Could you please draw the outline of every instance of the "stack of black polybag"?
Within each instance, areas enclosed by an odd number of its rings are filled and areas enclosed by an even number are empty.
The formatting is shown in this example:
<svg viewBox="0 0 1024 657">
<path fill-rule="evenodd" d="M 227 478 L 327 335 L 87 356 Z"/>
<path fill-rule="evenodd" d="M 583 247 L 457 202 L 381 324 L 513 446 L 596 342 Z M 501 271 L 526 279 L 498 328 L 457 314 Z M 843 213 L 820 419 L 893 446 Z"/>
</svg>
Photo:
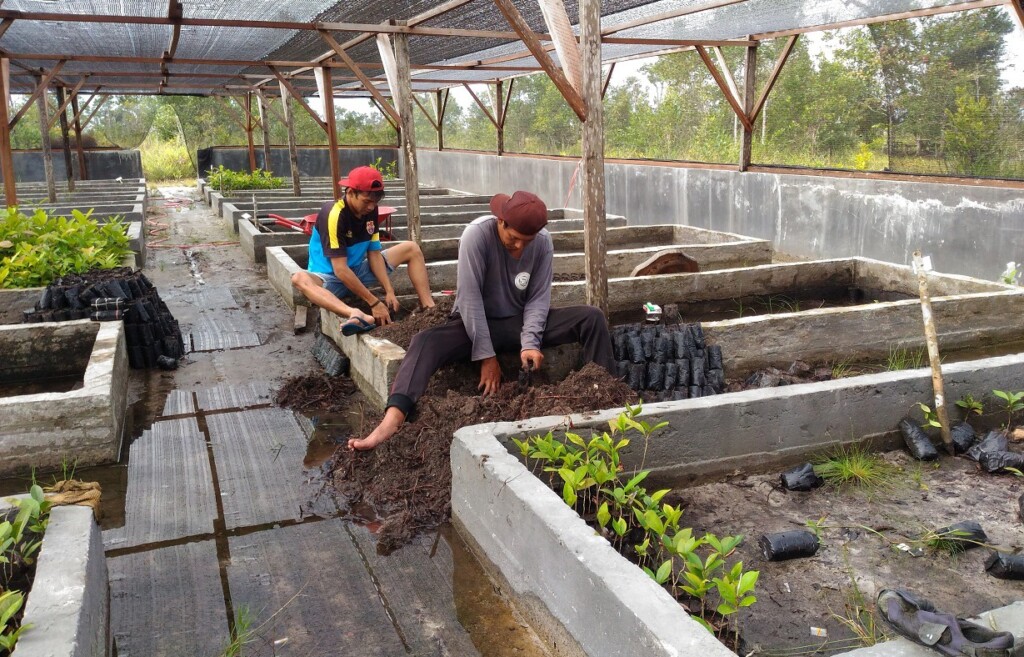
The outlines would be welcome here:
<svg viewBox="0 0 1024 657">
<path fill-rule="evenodd" d="M 124 320 L 130 367 L 137 369 L 159 366 L 169 369 L 176 367 L 177 361 L 184 353 L 184 344 L 179 325 L 161 299 L 157 290 L 144 274 L 124 268 L 105 270 L 94 270 L 81 274 L 70 274 L 57 280 L 45 289 L 34 309 L 24 311 L 24 323 L 91 319 L 98 321 Z"/>
<path fill-rule="evenodd" d="M 699 324 L 695 324 L 659 325 L 634 324 L 617 326 L 612 329 L 614 356 L 617 363 L 615 374 L 636 390 L 646 402 L 676 400 L 720 394 L 725 387 L 721 348 L 716 345 L 706 346 L 703 332 Z"/>
</svg>

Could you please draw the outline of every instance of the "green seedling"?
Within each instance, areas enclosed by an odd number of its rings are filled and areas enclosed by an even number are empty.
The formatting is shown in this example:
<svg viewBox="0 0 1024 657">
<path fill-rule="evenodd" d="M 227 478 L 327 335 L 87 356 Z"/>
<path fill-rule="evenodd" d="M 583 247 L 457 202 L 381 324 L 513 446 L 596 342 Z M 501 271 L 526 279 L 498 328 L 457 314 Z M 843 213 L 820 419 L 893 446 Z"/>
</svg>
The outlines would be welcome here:
<svg viewBox="0 0 1024 657">
<path fill-rule="evenodd" d="M 210 184 L 219 188 L 222 194 L 225 192 L 230 193 L 237 190 L 248 190 L 275 189 L 283 187 L 285 181 L 281 178 L 275 177 L 269 172 L 258 169 L 251 173 L 230 170 L 221 165 L 216 169 L 211 169 L 208 174 L 207 179 Z"/>
<path fill-rule="evenodd" d="M 923 428 L 940 428 L 941 424 L 939 421 L 937 413 L 929 405 L 919 402 L 917 405 L 922 412 L 924 417 L 924 422 L 919 425 Z"/>
<path fill-rule="evenodd" d="M 955 402 L 955 405 L 961 409 L 964 415 L 964 419 L 968 419 L 973 413 L 980 416 L 983 414 L 983 402 L 976 400 L 969 392 Z"/>
<path fill-rule="evenodd" d="M 1007 422 L 1005 426 L 1008 428 L 1012 423 L 1014 414 L 1024 408 L 1024 391 L 1016 392 L 997 390 L 993 390 L 993 395 L 1004 401 L 1004 409 L 1007 413 Z"/>
</svg>

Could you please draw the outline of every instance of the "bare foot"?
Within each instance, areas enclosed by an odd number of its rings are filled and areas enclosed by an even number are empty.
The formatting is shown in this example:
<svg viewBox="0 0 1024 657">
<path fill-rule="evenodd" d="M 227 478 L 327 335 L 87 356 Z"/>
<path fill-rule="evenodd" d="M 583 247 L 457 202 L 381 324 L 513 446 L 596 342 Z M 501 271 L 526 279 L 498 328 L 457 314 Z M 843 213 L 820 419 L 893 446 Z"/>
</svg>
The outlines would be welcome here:
<svg viewBox="0 0 1024 657">
<path fill-rule="evenodd" d="M 397 408 L 390 407 L 386 413 L 384 418 L 381 422 L 366 438 L 358 439 L 350 439 L 348 442 L 349 449 L 358 450 L 370 450 L 389 439 L 396 433 L 404 421 L 405 417 Z"/>
</svg>

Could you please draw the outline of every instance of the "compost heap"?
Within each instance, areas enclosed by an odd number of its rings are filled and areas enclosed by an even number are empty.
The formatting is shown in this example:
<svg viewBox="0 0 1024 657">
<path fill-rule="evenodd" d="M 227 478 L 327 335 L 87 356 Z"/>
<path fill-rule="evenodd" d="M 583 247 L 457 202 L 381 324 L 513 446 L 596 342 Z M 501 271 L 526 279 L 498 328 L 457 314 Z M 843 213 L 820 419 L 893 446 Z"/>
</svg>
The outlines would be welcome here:
<svg viewBox="0 0 1024 657">
<path fill-rule="evenodd" d="M 636 393 L 596 364 L 589 364 L 558 383 L 525 387 L 515 382 L 504 383 L 493 396 L 473 396 L 450 390 L 439 392 L 436 386 L 420 399 L 416 412 L 394 437 L 371 451 L 360 452 L 341 448 L 327 464 L 328 483 L 353 506 L 366 502 L 386 517 L 379 533 L 378 550 L 387 553 L 402 546 L 420 532 L 437 526 L 450 518 L 451 476 L 449 456 L 453 433 L 459 428 L 486 422 L 513 421 L 542 416 L 561 415 L 621 407 L 636 400 Z"/>
<path fill-rule="evenodd" d="M 707 345 L 700 323 L 667 325 L 643 324 L 618 325 L 611 330 L 617 376 L 624 380 L 647 402 L 695 398 L 722 393 L 726 389 L 721 348 L 716 345 Z"/>
<path fill-rule="evenodd" d="M 156 288 L 142 272 L 134 272 L 131 268 L 93 269 L 82 274 L 70 274 L 58 279 L 45 288 L 33 310 L 24 311 L 23 322 L 28 323 L 90 319 L 97 321 L 124 321 L 129 362 L 133 369 L 149 368 L 157 366 L 173 368 L 184 353 L 184 341 L 178 324 L 161 298 Z"/>
</svg>

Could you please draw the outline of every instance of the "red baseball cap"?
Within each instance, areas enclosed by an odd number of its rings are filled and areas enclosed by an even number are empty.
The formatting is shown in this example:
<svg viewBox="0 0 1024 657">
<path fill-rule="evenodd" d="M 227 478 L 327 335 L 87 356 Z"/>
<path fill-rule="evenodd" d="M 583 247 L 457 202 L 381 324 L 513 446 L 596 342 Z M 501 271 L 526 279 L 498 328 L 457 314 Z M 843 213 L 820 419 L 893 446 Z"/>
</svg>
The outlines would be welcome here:
<svg viewBox="0 0 1024 657">
<path fill-rule="evenodd" d="M 372 191 L 383 190 L 384 186 L 381 172 L 371 166 L 361 166 L 353 169 L 349 172 L 348 176 L 339 180 L 338 184 L 343 187 L 359 191 Z"/>
<path fill-rule="evenodd" d="M 490 200 L 490 208 L 493 214 L 515 230 L 525 235 L 534 235 L 544 228 L 548 220 L 546 204 L 537 196 L 527 191 L 516 191 L 511 197 L 505 194 L 497 194 Z"/>
</svg>

